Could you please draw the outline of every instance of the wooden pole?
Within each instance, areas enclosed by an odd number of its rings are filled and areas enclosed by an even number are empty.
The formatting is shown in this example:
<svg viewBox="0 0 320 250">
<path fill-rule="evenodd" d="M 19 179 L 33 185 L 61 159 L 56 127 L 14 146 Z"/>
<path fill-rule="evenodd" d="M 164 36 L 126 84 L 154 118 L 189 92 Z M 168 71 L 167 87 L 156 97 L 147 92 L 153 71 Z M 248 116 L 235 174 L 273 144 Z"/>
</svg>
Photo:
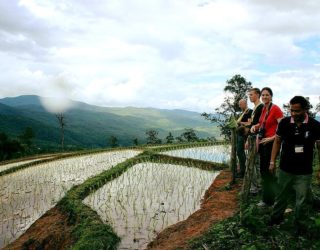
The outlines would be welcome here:
<svg viewBox="0 0 320 250">
<path fill-rule="evenodd" d="M 251 185 L 253 177 L 255 165 L 256 151 L 255 139 L 255 135 L 250 135 L 248 138 L 249 147 L 248 152 L 248 154 L 246 162 L 246 169 L 243 181 L 241 196 L 241 202 L 245 204 L 247 203 L 249 195 Z"/>
<path fill-rule="evenodd" d="M 318 157 L 318 168 L 316 176 L 316 179 L 319 186 L 320 184 L 320 141 L 317 141 L 316 144 L 317 151 Z"/>
<path fill-rule="evenodd" d="M 243 215 L 248 203 L 249 196 L 251 184 L 254 177 L 254 173 L 256 153 L 257 153 L 255 140 L 256 136 L 254 135 L 249 135 L 248 140 L 249 145 L 248 154 L 246 162 L 246 168 L 245 175 L 243 181 L 241 196 L 240 213 L 240 220 L 242 223 L 243 217 Z"/>
<path fill-rule="evenodd" d="M 230 158 L 231 166 L 230 166 L 232 174 L 232 179 L 230 184 L 235 184 L 236 180 L 237 161 L 236 150 L 236 130 L 235 128 L 231 128 L 231 156 Z"/>
</svg>

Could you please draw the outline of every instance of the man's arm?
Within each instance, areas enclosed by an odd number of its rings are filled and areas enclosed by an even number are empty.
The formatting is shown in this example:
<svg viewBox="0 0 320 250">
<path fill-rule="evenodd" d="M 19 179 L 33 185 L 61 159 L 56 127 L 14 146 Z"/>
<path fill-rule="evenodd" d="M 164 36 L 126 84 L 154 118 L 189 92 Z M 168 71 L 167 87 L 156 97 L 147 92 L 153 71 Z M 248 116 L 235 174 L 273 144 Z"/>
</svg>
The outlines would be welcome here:
<svg viewBox="0 0 320 250">
<path fill-rule="evenodd" d="M 273 174 L 276 168 L 275 164 L 276 158 L 280 150 L 281 144 L 281 138 L 277 135 L 276 135 L 274 140 L 272 150 L 270 163 L 269 167 L 269 171 Z"/>
</svg>

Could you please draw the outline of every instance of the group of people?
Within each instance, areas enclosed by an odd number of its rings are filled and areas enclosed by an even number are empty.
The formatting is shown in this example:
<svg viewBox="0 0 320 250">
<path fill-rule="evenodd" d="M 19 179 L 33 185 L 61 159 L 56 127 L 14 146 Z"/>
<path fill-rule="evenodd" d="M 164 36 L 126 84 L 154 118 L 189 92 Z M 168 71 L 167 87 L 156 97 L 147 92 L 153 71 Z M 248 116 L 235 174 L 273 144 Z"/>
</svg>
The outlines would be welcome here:
<svg viewBox="0 0 320 250">
<path fill-rule="evenodd" d="M 257 158 L 257 173 L 254 178 L 254 184 L 253 189 L 258 188 L 257 180 L 261 175 L 261 183 L 262 199 L 257 206 L 273 206 L 272 209 L 270 224 L 278 224 L 282 222 L 284 218 L 284 213 L 290 199 L 295 196 L 295 221 L 299 224 L 303 223 L 309 207 L 311 194 L 312 167 L 315 144 L 319 146 L 320 134 L 320 123 L 308 115 L 309 104 L 308 100 L 301 96 L 295 96 L 290 101 L 290 116 L 286 117 L 278 106 L 272 102 L 273 93 L 269 86 L 261 89 L 255 88 L 250 89 L 248 93 L 249 99 L 255 105 L 252 110 L 248 108 L 247 102 L 244 98 L 238 102 L 242 112 L 237 121 L 238 126 L 237 133 L 237 154 L 239 162 L 239 168 L 238 177 L 243 177 L 246 169 L 246 157 L 245 150 L 246 140 L 248 136 L 256 136 Z M 279 169 L 276 176 L 277 157 L 280 151 Z"/>
</svg>

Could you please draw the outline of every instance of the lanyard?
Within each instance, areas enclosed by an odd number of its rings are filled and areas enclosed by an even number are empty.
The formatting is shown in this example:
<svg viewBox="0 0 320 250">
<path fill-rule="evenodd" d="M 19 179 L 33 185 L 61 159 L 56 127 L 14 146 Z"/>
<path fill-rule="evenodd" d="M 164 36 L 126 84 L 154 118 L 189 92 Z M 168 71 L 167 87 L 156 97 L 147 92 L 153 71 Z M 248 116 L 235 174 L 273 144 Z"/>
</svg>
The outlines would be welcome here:
<svg viewBox="0 0 320 250">
<path fill-rule="evenodd" d="M 271 102 L 270 104 L 267 111 L 266 112 L 264 119 L 262 123 L 261 128 L 265 128 L 266 121 L 270 112 L 272 104 Z"/>
</svg>

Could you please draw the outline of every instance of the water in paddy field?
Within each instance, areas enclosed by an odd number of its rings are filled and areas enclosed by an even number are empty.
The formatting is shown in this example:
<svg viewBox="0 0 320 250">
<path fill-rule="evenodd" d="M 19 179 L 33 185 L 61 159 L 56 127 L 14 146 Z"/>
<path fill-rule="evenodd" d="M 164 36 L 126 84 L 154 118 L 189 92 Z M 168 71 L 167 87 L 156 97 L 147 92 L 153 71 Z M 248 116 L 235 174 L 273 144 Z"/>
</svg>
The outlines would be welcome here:
<svg viewBox="0 0 320 250">
<path fill-rule="evenodd" d="M 53 156 L 50 156 L 48 157 L 41 158 L 39 159 L 25 160 L 12 163 L 11 163 L 0 165 L 0 172 L 2 172 L 11 168 L 17 167 L 22 165 L 34 162 L 41 161 L 47 159 L 53 158 Z"/>
<path fill-rule="evenodd" d="M 211 184 L 219 173 L 200 169 L 170 164 L 152 163 L 142 163 L 134 166 L 116 179 L 108 183 L 94 193 L 84 199 L 84 203 L 88 205 L 97 212 L 104 222 L 112 226 L 116 233 L 121 239 L 119 249 L 144 249 L 150 241 L 152 241 L 161 230 L 186 218 L 200 208 L 200 203 L 205 191 Z"/>
<path fill-rule="evenodd" d="M 211 146 L 199 147 L 183 149 L 168 151 L 162 153 L 162 154 L 172 156 L 185 158 L 189 158 L 201 160 L 214 162 L 221 163 L 227 163 L 230 159 L 230 145 L 214 145 L 216 146 Z"/>
<path fill-rule="evenodd" d="M 80 184 L 90 177 L 97 175 L 103 171 L 111 168 L 121 162 L 138 154 L 140 151 L 126 150 L 121 151 L 106 152 L 69 158 L 41 164 L 18 171 L 8 175 L 0 176 L 0 249 L 19 237 L 39 218 L 59 201 L 72 186 Z"/>
</svg>

